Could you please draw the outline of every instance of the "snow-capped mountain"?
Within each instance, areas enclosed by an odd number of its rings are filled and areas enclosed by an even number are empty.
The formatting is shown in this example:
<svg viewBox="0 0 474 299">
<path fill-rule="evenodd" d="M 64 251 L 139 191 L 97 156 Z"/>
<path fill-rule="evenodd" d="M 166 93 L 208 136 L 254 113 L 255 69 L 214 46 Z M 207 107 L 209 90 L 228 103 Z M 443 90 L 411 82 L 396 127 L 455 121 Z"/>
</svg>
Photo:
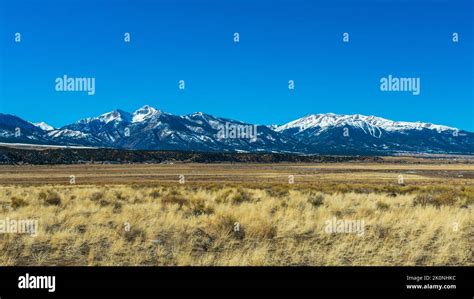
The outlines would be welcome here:
<svg viewBox="0 0 474 299">
<path fill-rule="evenodd" d="M 294 137 L 302 144 L 309 146 L 316 152 L 338 152 L 342 153 L 358 151 L 381 152 L 387 152 L 391 153 L 400 152 L 445 153 L 474 153 L 474 134 L 451 127 L 420 122 L 412 122 L 394 121 L 375 116 L 355 115 L 340 115 L 331 113 L 306 116 L 278 127 L 274 130 L 285 135 Z"/>
<path fill-rule="evenodd" d="M 120 110 L 115 110 L 95 117 L 83 119 L 54 131 L 49 132 L 49 137 L 56 142 L 58 137 L 70 137 L 78 132 L 85 134 L 77 137 L 81 139 L 80 145 L 124 148 L 125 149 L 144 149 L 216 151 L 294 151 L 292 143 L 288 143 L 286 137 L 282 140 L 282 135 L 264 126 L 257 126 L 257 140 L 251 140 L 247 138 L 219 138 L 218 131 L 226 126 L 253 126 L 253 125 L 227 119 L 216 117 L 200 112 L 184 116 L 173 115 L 148 106 L 144 106 L 131 113 Z M 71 140 L 67 140 L 68 145 L 71 145 Z M 61 143 L 66 141 L 62 139 Z"/>
<path fill-rule="evenodd" d="M 298 133 L 305 130 L 312 129 L 318 129 L 320 133 L 329 128 L 340 127 L 350 127 L 359 128 L 374 137 L 380 138 L 383 131 L 392 132 L 400 132 L 410 130 L 417 130 L 419 131 L 424 129 L 435 130 L 439 133 L 447 131 L 455 132 L 460 130 L 451 127 L 420 122 L 410 122 L 394 121 L 374 116 L 367 116 L 358 114 L 354 115 L 339 115 L 332 113 L 328 113 L 326 114 L 317 114 L 307 116 L 277 127 L 274 131 L 281 132 L 292 129 L 297 129 Z"/>
<path fill-rule="evenodd" d="M 39 122 L 37 123 L 31 123 L 35 126 L 38 127 L 44 131 L 51 131 L 56 129 L 52 126 L 44 122 Z"/>
<path fill-rule="evenodd" d="M 0 114 L 0 142 L 19 143 L 30 143 L 34 144 L 43 143 L 48 143 L 48 139 L 45 135 L 45 131 L 29 122 L 25 121 L 18 117 L 12 115 L 4 114 Z"/>
<path fill-rule="evenodd" d="M 56 129 L 44 123 L 32 124 L 12 115 L 0 114 L 0 142 L 17 142 L 62 145 L 73 145 L 148 150 L 173 150 L 227 152 L 289 152 L 305 154 L 393 154 L 401 152 L 422 153 L 443 153 L 474 154 L 474 133 L 445 126 L 419 122 L 406 122 L 394 121 L 374 116 L 357 115 L 340 115 L 331 113 L 310 115 L 280 126 L 274 125 L 255 125 L 218 117 L 199 112 L 183 116 L 170 114 L 149 106 L 144 106 L 131 113 L 118 109 L 101 115 L 80 120 L 72 124 Z M 22 133 L 19 138 L 15 131 L 19 126 Z"/>
<path fill-rule="evenodd" d="M 136 123 L 141 122 L 143 122 L 153 118 L 157 116 L 162 112 L 150 106 L 146 105 L 139 109 L 134 112 L 133 113 L 132 118 L 132 122 Z"/>
</svg>

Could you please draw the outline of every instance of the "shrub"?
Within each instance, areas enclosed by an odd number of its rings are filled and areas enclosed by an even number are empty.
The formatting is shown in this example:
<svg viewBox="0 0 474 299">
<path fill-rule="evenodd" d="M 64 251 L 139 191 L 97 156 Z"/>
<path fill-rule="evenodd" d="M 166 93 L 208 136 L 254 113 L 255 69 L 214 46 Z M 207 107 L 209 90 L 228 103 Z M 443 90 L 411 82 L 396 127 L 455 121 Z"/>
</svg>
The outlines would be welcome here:
<svg viewBox="0 0 474 299">
<path fill-rule="evenodd" d="M 154 199 L 159 198 L 160 196 L 160 191 L 158 190 L 155 190 L 151 191 L 149 195 Z"/>
<path fill-rule="evenodd" d="M 185 198 L 181 196 L 173 195 L 167 195 L 163 197 L 161 201 L 163 205 L 173 205 L 177 204 L 181 209 L 183 206 L 187 206 L 189 205 L 189 201 Z"/>
<path fill-rule="evenodd" d="M 87 231 L 87 226 L 83 224 L 79 225 L 78 224 L 75 228 L 78 233 L 83 234 Z"/>
<path fill-rule="evenodd" d="M 125 200 L 127 199 L 127 195 L 126 197 L 121 191 L 116 191 L 115 194 L 116 199 L 121 200 Z"/>
<path fill-rule="evenodd" d="M 106 206 L 110 205 L 110 202 L 107 200 L 103 198 L 99 200 L 99 205 L 103 207 Z"/>
<path fill-rule="evenodd" d="M 103 199 L 104 195 L 104 193 L 102 192 L 95 192 L 91 195 L 90 199 L 93 201 L 98 201 L 102 199 Z"/>
<path fill-rule="evenodd" d="M 416 196 L 413 201 L 413 205 L 419 205 L 423 206 L 430 205 L 437 207 L 446 206 L 451 206 L 455 204 L 457 200 L 456 194 L 453 193 L 448 191 L 444 191 L 442 192 L 437 194 L 433 193 L 423 193 Z"/>
<path fill-rule="evenodd" d="M 216 196 L 215 201 L 217 203 L 222 203 L 227 202 L 229 197 L 232 193 L 232 190 L 230 189 L 226 189 L 226 190 L 220 193 Z"/>
<path fill-rule="evenodd" d="M 144 242 L 146 239 L 146 235 L 145 231 L 139 228 L 133 227 L 132 227 L 128 230 L 121 229 L 120 231 L 120 235 L 128 242 L 133 242 L 137 240 Z"/>
<path fill-rule="evenodd" d="M 231 199 L 232 204 L 242 204 L 240 203 L 251 201 L 251 197 L 249 193 L 247 191 L 240 189 L 238 189 L 237 192 Z"/>
<path fill-rule="evenodd" d="M 446 206 L 451 206 L 455 204 L 457 200 L 457 196 L 454 194 L 450 192 L 443 192 L 439 194 L 438 193 L 435 197 L 434 195 L 434 200 L 432 204 L 437 207 L 443 206 L 448 205 Z"/>
<path fill-rule="evenodd" d="M 432 201 L 432 199 L 433 195 L 430 193 L 421 193 L 423 194 L 418 194 L 413 200 L 413 205 L 416 206 L 418 205 L 425 206 L 430 202 Z"/>
<path fill-rule="evenodd" d="M 44 201 L 47 197 L 47 193 L 45 191 L 41 191 L 38 196 L 39 200 L 43 200 Z"/>
<path fill-rule="evenodd" d="M 122 211 L 122 204 L 119 202 L 114 202 L 113 209 L 113 213 L 121 213 Z"/>
<path fill-rule="evenodd" d="M 389 210 L 390 206 L 390 205 L 381 201 L 378 201 L 376 204 L 376 208 L 379 210 L 384 211 Z"/>
<path fill-rule="evenodd" d="M 207 233 L 203 230 L 199 228 L 197 228 L 192 232 L 191 237 L 191 242 L 193 245 L 192 251 L 194 254 L 198 254 L 209 250 L 212 246 L 215 239 L 215 238 Z"/>
<path fill-rule="evenodd" d="M 42 199 L 45 205 L 52 205 L 59 206 L 61 203 L 61 197 L 57 192 L 50 190 L 49 189 L 46 193 L 42 192 L 40 194 L 40 199 Z"/>
<path fill-rule="evenodd" d="M 308 197 L 308 202 L 314 207 L 318 207 L 324 204 L 324 196 L 321 194 L 318 194 L 314 195 L 310 195 L 309 199 Z"/>
<path fill-rule="evenodd" d="M 289 195 L 289 191 L 286 187 L 280 186 L 274 186 L 276 187 L 265 189 L 266 193 L 271 197 L 281 198 Z"/>
<path fill-rule="evenodd" d="M 15 209 L 23 207 L 28 205 L 28 204 L 24 199 L 17 197 L 12 197 L 11 200 L 11 207 Z"/>
<path fill-rule="evenodd" d="M 211 207 L 206 205 L 206 200 L 202 199 L 199 199 L 191 201 L 191 206 L 192 214 L 195 216 L 199 216 L 204 214 L 208 215 L 214 213 L 214 209 Z"/>
<path fill-rule="evenodd" d="M 211 223 L 210 225 L 210 229 L 214 234 L 219 235 L 219 234 L 233 236 L 235 229 L 237 223 L 238 225 L 237 227 L 241 228 L 240 224 L 234 216 L 229 214 L 224 214 L 226 215 L 220 215 L 214 218 Z"/>
</svg>

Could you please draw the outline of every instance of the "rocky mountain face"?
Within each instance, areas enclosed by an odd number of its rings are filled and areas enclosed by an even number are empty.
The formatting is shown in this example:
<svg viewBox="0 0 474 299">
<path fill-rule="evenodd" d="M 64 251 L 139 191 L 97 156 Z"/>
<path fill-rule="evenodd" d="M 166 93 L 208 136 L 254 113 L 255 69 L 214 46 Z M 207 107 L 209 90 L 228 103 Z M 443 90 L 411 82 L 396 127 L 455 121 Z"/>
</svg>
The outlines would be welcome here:
<svg viewBox="0 0 474 299">
<path fill-rule="evenodd" d="M 311 147 L 313 151 L 328 153 L 334 152 L 343 153 L 359 152 L 392 153 L 402 152 L 425 153 L 474 153 L 474 134 L 469 132 L 445 126 L 419 122 L 403 122 L 388 120 L 380 117 L 359 115 L 338 115 L 330 113 L 312 115 L 296 120 L 276 128 L 275 131 L 297 139 L 301 143 Z"/>
<path fill-rule="evenodd" d="M 399 122 L 373 116 L 356 115 L 318 114 L 304 117 L 280 126 L 255 125 L 218 117 L 199 112 L 183 116 L 170 114 L 148 106 L 144 106 L 132 113 L 121 110 L 115 110 L 95 117 L 83 119 L 60 128 L 54 128 L 44 123 L 33 124 L 12 115 L 0 114 L 0 142 L 9 143 L 23 143 L 71 146 L 84 146 L 136 150 L 169 150 L 223 152 L 271 152 L 286 153 L 359 155 L 409 153 L 474 154 L 474 133 L 445 126 L 419 122 Z"/>
</svg>

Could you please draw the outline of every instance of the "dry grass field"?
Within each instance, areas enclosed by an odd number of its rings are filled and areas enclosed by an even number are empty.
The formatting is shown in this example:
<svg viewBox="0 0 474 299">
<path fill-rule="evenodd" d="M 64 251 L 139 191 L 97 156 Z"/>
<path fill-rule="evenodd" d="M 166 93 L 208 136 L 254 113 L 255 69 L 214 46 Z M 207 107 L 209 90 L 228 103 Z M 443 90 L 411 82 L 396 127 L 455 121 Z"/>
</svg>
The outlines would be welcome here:
<svg viewBox="0 0 474 299">
<path fill-rule="evenodd" d="M 315 265 L 473 265 L 474 229 L 474 164 L 429 162 L 421 160 L 408 163 L 257 164 L 176 164 L 21 166 L 0 166 L 0 220 L 36 219 L 39 228 L 35 235 L 6 232 L 0 234 L 0 265 Z"/>
</svg>

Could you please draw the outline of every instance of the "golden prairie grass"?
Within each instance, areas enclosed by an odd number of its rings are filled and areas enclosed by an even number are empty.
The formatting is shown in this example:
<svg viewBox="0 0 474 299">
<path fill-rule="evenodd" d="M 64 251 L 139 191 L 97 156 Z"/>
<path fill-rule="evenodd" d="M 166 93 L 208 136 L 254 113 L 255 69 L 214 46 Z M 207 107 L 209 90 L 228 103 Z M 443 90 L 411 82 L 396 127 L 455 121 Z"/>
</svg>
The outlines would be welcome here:
<svg viewBox="0 0 474 299">
<path fill-rule="evenodd" d="M 39 229 L 36 237 L 23 234 L 0 233 L 0 265 L 473 265 L 474 219 L 472 209 L 474 202 L 474 187 L 467 185 L 435 185 L 409 186 L 370 184 L 355 185 L 336 183 L 297 187 L 285 184 L 227 186 L 218 184 L 184 185 L 53 185 L 33 186 L 5 185 L 0 187 L 0 219 L 38 219 Z M 364 234 L 360 236 L 353 233 L 327 233 L 328 220 L 339 219 L 364 221 Z"/>
</svg>

